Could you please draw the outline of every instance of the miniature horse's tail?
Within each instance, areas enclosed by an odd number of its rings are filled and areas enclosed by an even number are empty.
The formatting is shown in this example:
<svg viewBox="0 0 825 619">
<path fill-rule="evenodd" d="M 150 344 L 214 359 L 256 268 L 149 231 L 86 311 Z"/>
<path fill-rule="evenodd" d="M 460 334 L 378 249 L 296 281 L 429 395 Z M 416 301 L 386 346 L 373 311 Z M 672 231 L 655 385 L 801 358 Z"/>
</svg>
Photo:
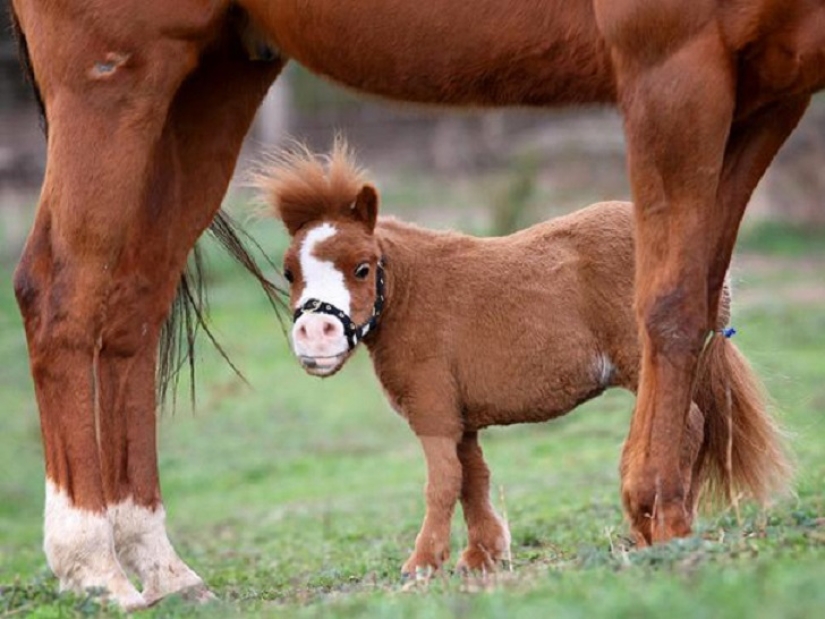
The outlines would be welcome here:
<svg viewBox="0 0 825 619">
<path fill-rule="evenodd" d="M 696 480 L 704 485 L 703 499 L 713 504 L 737 504 L 739 496 L 746 496 L 763 503 L 772 496 L 787 490 L 794 470 L 785 450 L 783 433 L 769 413 L 766 393 L 759 379 L 746 359 L 730 339 L 731 332 L 726 329 L 730 314 L 730 290 L 726 284 L 722 294 L 717 329 L 710 337 L 702 354 L 698 370 L 694 400 L 704 415 L 704 438 L 698 461 L 693 469 Z"/>
</svg>

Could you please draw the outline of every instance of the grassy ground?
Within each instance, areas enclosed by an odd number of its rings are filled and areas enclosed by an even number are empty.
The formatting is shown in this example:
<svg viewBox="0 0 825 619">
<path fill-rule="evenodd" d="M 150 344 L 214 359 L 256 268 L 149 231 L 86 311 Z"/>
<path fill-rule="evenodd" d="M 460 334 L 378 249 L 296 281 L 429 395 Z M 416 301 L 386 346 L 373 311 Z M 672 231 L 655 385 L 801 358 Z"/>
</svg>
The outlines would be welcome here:
<svg viewBox="0 0 825 619">
<path fill-rule="evenodd" d="M 363 352 L 337 377 L 323 381 L 306 376 L 290 357 L 284 337 L 262 298 L 238 271 L 220 259 L 214 261 L 212 313 L 218 336 L 250 381 L 247 387 L 203 344 L 196 413 L 181 396 L 175 414 L 165 414 L 160 429 L 160 458 L 170 533 L 181 554 L 211 585 L 221 601 L 200 608 L 172 598 L 144 614 L 160 617 L 255 615 L 309 617 L 817 617 L 825 606 L 825 416 L 825 243 L 784 233 L 780 241 L 764 230 L 745 243 L 734 272 L 736 340 L 766 380 L 792 438 L 799 465 L 796 494 L 765 511 L 747 507 L 739 524 L 731 513 L 702 517 L 694 537 L 645 551 L 628 550 L 618 495 L 617 463 L 633 400 L 627 394 L 612 392 L 552 424 L 489 429 L 482 440 L 493 472 L 499 509 L 506 510 L 513 536 L 513 568 L 482 580 L 447 575 L 413 587 L 400 583 L 399 568 L 412 546 L 423 511 L 424 465 L 414 436 L 385 403 Z M 9 283 L 12 266 L 0 266 L 0 615 L 42 617 L 92 616 L 111 613 L 89 598 L 59 596 L 40 549 L 43 485 L 38 420 L 27 367 L 25 346 Z M 465 542 L 458 514 L 454 525 L 454 556 Z M 258 230 L 271 237 L 275 227 L 263 224 Z"/>
</svg>

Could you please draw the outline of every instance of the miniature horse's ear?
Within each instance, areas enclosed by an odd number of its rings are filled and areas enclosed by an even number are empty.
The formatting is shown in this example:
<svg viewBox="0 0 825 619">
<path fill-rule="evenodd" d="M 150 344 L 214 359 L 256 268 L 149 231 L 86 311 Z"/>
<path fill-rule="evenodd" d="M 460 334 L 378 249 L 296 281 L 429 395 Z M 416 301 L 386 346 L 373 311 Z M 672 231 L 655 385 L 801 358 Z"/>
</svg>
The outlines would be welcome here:
<svg viewBox="0 0 825 619">
<path fill-rule="evenodd" d="M 364 223 L 370 233 L 372 233 L 376 224 L 378 207 L 378 195 L 376 190 L 371 184 L 365 184 L 358 194 L 351 208 L 352 215 L 358 221 Z"/>
</svg>

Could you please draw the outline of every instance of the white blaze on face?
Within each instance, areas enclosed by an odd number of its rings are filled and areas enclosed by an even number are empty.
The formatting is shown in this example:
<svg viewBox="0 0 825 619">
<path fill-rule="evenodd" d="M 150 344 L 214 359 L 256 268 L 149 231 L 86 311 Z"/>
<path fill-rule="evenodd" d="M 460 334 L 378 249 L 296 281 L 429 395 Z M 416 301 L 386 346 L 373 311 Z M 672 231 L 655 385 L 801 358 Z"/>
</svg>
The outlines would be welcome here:
<svg viewBox="0 0 825 619">
<path fill-rule="evenodd" d="M 127 578 L 116 556 L 112 528 L 107 515 L 75 507 L 69 497 L 54 484 L 47 479 L 44 524 L 44 549 L 50 567 L 60 582 L 60 589 L 83 593 L 90 588 L 104 589 L 108 591 L 108 596 L 127 611 L 145 607 L 145 600 Z"/>
<path fill-rule="evenodd" d="M 336 317 L 328 314 L 306 312 L 295 321 L 292 331 L 293 351 L 301 359 L 305 368 L 312 373 L 320 375 L 327 375 L 340 365 L 349 349 L 342 322 Z M 295 310 L 311 299 L 316 299 L 334 306 L 349 316 L 351 309 L 351 297 L 345 283 L 344 275 L 335 266 L 333 262 L 319 259 L 315 252 L 319 244 L 333 237 L 337 232 L 336 228 L 327 222 L 310 230 L 303 239 L 299 252 L 299 260 L 304 283 L 304 289 L 296 303 Z"/>
<path fill-rule="evenodd" d="M 138 505 L 130 497 L 119 504 L 109 507 L 108 514 L 113 527 L 114 538 L 117 555 L 124 567 L 138 576 L 143 586 L 143 596 L 149 605 L 170 593 L 192 587 L 204 586 L 201 578 L 178 557 L 168 538 L 165 527 L 165 511 L 162 505 L 152 509 Z"/>
<path fill-rule="evenodd" d="M 310 230 L 304 238 L 299 253 L 299 259 L 305 287 L 294 309 L 304 304 L 308 299 L 313 298 L 332 304 L 348 315 L 350 314 L 350 294 L 345 284 L 343 273 L 334 267 L 334 263 L 318 259 L 315 254 L 316 247 L 336 234 L 337 230 L 334 226 L 328 223 L 324 223 Z"/>
</svg>

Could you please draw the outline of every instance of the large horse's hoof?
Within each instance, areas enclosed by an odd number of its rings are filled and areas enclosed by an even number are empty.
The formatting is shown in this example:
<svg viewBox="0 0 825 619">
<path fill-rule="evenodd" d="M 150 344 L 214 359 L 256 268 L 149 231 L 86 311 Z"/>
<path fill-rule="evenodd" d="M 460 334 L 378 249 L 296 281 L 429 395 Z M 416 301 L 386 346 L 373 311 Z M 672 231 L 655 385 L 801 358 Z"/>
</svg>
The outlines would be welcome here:
<svg viewBox="0 0 825 619">
<path fill-rule="evenodd" d="M 666 543 L 676 538 L 686 537 L 691 535 L 692 518 L 683 500 L 676 500 L 666 504 L 655 502 L 649 507 L 640 502 L 632 503 L 626 500 L 627 514 L 636 543 L 636 548 L 642 548 L 659 543 Z"/>
<path fill-rule="evenodd" d="M 119 606 L 123 611 L 128 613 L 145 609 L 149 606 L 142 594 L 133 588 L 131 591 L 126 591 L 119 594 L 109 593 L 104 594 L 104 599 L 107 603 Z"/>
<path fill-rule="evenodd" d="M 146 602 L 148 606 L 152 606 L 169 597 L 178 597 L 187 602 L 195 604 L 205 604 L 218 600 L 217 596 L 201 581 L 201 582 L 183 587 L 179 589 L 163 593 L 155 592 L 145 592 Z"/>
</svg>

